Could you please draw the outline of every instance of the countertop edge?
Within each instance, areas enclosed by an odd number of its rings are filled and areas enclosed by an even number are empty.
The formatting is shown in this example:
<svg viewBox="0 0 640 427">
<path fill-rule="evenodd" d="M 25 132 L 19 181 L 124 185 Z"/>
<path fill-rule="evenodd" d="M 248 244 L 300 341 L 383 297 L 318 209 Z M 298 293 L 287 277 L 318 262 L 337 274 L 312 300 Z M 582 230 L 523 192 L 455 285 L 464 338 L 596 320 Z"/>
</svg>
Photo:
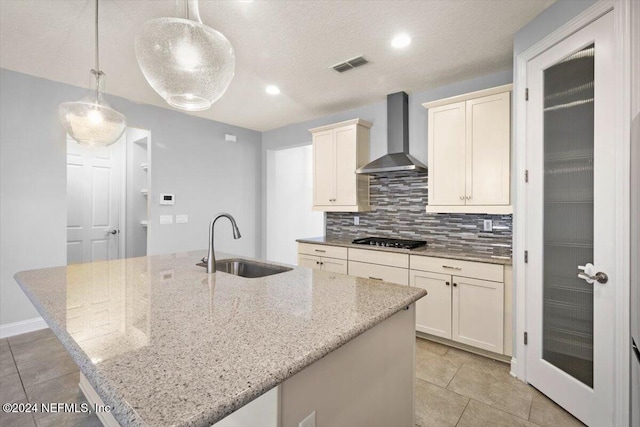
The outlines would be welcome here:
<svg viewBox="0 0 640 427">
<path fill-rule="evenodd" d="M 239 397 L 237 396 L 227 401 L 219 401 L 215 408 L 210 411 L 203 411 L 197 421 L 187 419 L 175 426 L 180 427 L 207 427 L 219 421 L 322 358 L 365 332 L 381 323 L 427 294 L 425 289 L 415 288 L 417 293 L 383 311 L 378 315 L 366 320 L 364 324 L 327 342 L 319 350 L 305 355 L 276 371 L 271 373 L 266 381 L 260 382 L 247 393 Z M 15 280 L 61 343 L 103 401 L 112 407 L 111 413 L 121 425 L 126 426 L 142 427 L 147 425 L 132 406 L 126 403 L 126 399 L 118 395 L 107 379 L 103 377 L 89 358 L 68 333 L 55 321 L 37 297 L 30 292 L 27 285 L 23 281 L 21 275 L 29 270 L 19 272 L 14 275 Z M 238 258 L 253 259 L 239 256 Z"/>
<path fill-rule="evenodd" d="M 134 426 L 145 426 L 145 424 L 134 409 L 129 405 L 123 406 L 119 401 L 127 401 L 123 398 L 118 398 L 118 395 L 108 382 L 96 369 L 92 369 L 95 365 L 79 346 L 75 342 L 71 336 L 52 319 L 49 313 L 43 306 L 38 298 L 29 291 L 28 287 L 23 282 L 20 274 L 30 270 L 25 270 L 15 274 L 14 278 L 34 306 L 74 361 L 103 401 L 107 405 L 111 407 L 111 413 L 121 425 Z M 95 386 L 96 381 L 100 383 L 100 387 Z"/>
<path fill-rule="evenodd" d="M 418 256 L 432 257 L 436 258 L 453 259 L 464 261 L 477 262 L 484 263 L 507 266 L 512 266 L 513 262 L 512 258 L 496 257 L 485 257 L 467 253 L 459 254 L 455 252 L 440 251 L 439 249 L 431 249 L 427 248 L 426 251 L 431 251 L 424 253 L 425 249 L 420 248 L 412 250 L 406 249 L 390 248 L 355 244 L 348 242 L 337 240 L 332 240 L 325 237 L 313 237 L 311 238 L 302 238 L 296 239 L 296 242 L 302 243 L 323 245 L 368 250 L 374 250 L 392 253 L 399 253 Z"/>
</svg>

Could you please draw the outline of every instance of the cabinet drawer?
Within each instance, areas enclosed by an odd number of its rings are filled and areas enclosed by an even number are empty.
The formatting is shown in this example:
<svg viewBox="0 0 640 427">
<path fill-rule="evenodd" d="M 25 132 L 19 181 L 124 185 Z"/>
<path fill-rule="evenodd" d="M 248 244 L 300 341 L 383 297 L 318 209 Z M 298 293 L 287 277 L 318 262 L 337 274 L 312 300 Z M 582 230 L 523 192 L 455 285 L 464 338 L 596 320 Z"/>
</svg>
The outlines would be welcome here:
<svg viewBox="0 0 640 427">
<path fill-rule="evenodd" d="M 387 252 L 376 250 L 366 250 L 349 248 L 349 260 L 367 263 L 384 265 L 389 266 L 407 269 L 409 266 L 409 254 L 404 254 Z"/>
<path fill-rule="evenodd" d="M 347 259 L 347 248 L 334 246 L 315 244 L 302 243 L 298 243 L 298 252 L 302 254 L 315 255 L 325 257 L 335 258 L 342 259 Z"/>
<path fill-rule="evenodd" d="M 381 265 L 364 263 L 350 260 L 348 264 L 348 269 L 349 275 L 366 278 L 377 279 L 388 282 L 404 285 L 408 285 L 408 270 L 404 268 L 393 267 Z"/>
<path fill-rule="evenodd" d="M 476 278 L 481 279 L 498 282 L 503 282 L 504 278 L 503 266 L 501 265 L 450 259 L 411 255 L 410 260 L 411 269 L 459 276 Z"/>
</svg>

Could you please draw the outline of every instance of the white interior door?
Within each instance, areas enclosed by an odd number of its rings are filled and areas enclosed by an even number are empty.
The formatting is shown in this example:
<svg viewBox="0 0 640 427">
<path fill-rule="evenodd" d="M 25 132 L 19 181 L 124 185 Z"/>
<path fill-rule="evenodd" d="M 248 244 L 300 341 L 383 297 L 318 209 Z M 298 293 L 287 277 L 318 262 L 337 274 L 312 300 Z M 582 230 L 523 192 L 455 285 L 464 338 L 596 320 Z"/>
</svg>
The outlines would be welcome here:
<svg viewBox="0 0 640 427">
<path fill-rule="evenodd" d="M 527 109 L 527 166 L 529 177 L 526 194 L 528 263 L 526 269 L 526 319 L 528 336 L 526 380 L 588 425 L 611 426 L 613 422 L 614 372 L 614 293 L 616 284 L 615 269 L 615 151 L 613 147 L 613 13 L 608 13 L 530 61 L 527 67 L 529 98 Z M 593 276 L 601 272 L 609 276 L 607 281 L 600 275 L 600 281 L 584 280 L 586 274 Z M 594 265 L 583 272 L 579 268 L 589 263 Z"/>
<path fill-rule="evenodd" d="M 121 166 L 122 139 L 108 147 L 98 148 L 82 146 L 68 137 L 67 142 L 67 258 L 68 264 L 116 259 L 120 257 L 120 206 L 122 197 Z"/>
</svg>

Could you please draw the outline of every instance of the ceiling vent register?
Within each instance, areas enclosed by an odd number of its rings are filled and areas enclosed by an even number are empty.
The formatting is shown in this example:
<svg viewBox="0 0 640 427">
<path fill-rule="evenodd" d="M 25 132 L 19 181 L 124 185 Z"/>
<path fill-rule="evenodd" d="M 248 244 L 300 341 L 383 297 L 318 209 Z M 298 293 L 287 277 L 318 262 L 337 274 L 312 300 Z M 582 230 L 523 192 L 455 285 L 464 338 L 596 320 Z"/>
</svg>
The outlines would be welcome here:
<svg viewBox="0 0 640 427">
<path fill-rule="evenodd" d="M 341 73 L 369 63 L 362 55 L 357 57 L 353 58 L 337 64 L 331 67 L 337 72 Z"/>
</svg>

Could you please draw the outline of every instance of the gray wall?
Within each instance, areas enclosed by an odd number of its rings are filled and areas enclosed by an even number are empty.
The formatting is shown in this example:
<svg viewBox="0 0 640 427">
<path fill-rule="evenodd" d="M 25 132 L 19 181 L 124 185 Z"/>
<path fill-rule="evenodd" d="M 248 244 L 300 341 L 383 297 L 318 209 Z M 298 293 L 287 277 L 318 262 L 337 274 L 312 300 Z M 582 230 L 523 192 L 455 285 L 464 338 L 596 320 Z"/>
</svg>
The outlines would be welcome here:
<svg viewBox="0 0 640 427">
<path fill-rule="evenodd" d="M 148 254 L 166 253 L 207 247 L 207 223 L 216 212 L 227 211 L 236 217 L 243 236 L 240 240 L 233 241 L 229 224 L 220 223 L 217 239 L 217 249 L 252 257 L 260 253 L 261 173 L 261 134 L 257 132 L 191 116 L 167 109 L 134 103 L 122 98 L 109 97 L 112 106 L 126 115 L 130 126 L 151 130 L 152 145 L 149 239 Z M 60 102 L 80 99 L 86 92 L 82 89 L 0 68 L 0 199 L 0 325 L 38 317 L 37 313 L 13 279 L 13 275 L 18 271 L 66 264 L 66 146 L 64 132 L 58 121 L 57 109 Z M 189 214 L 189 224 L 159 225 L 159 214 Z M 162 208 L 157 202 L 160 193 L 176 193 L 176 206 Z M 237 143 L 224 143 L 224 133 L 236 134 Z"/>
<path fill-rule="evenodd" d="M 386 98 L 377 103 L 312 120 L 289 125 L 284 127 L 262 133 L 263 149 L 263 163 L 266 159 L 266 150 L 271 150 L 311 143 L 311 136 L 308 129 L 323 125 L 356 118 L 360 118 L 373 123 L 371 130 L 370 147 L 370 156 L 372 160 L 386 154 L 386 124 L 387 120 L 386 111 Z M 409 94 L 409 117 L 410 153 L 426 164 L 427 160 L 427 111 L 421 103 L 511 83 L 512 81 L 512 70 L 504 71 L 431 89 L 425 91 Z M 265 245 L 266 223 L 266 212 L 263 211 L 263 254 L 266 249 Z M 266 209 L 266 176 L 264 171 L 263 176 L 263 209 Z M 263 172 L 267 166 L 263 164 Z"/>
</svg>

